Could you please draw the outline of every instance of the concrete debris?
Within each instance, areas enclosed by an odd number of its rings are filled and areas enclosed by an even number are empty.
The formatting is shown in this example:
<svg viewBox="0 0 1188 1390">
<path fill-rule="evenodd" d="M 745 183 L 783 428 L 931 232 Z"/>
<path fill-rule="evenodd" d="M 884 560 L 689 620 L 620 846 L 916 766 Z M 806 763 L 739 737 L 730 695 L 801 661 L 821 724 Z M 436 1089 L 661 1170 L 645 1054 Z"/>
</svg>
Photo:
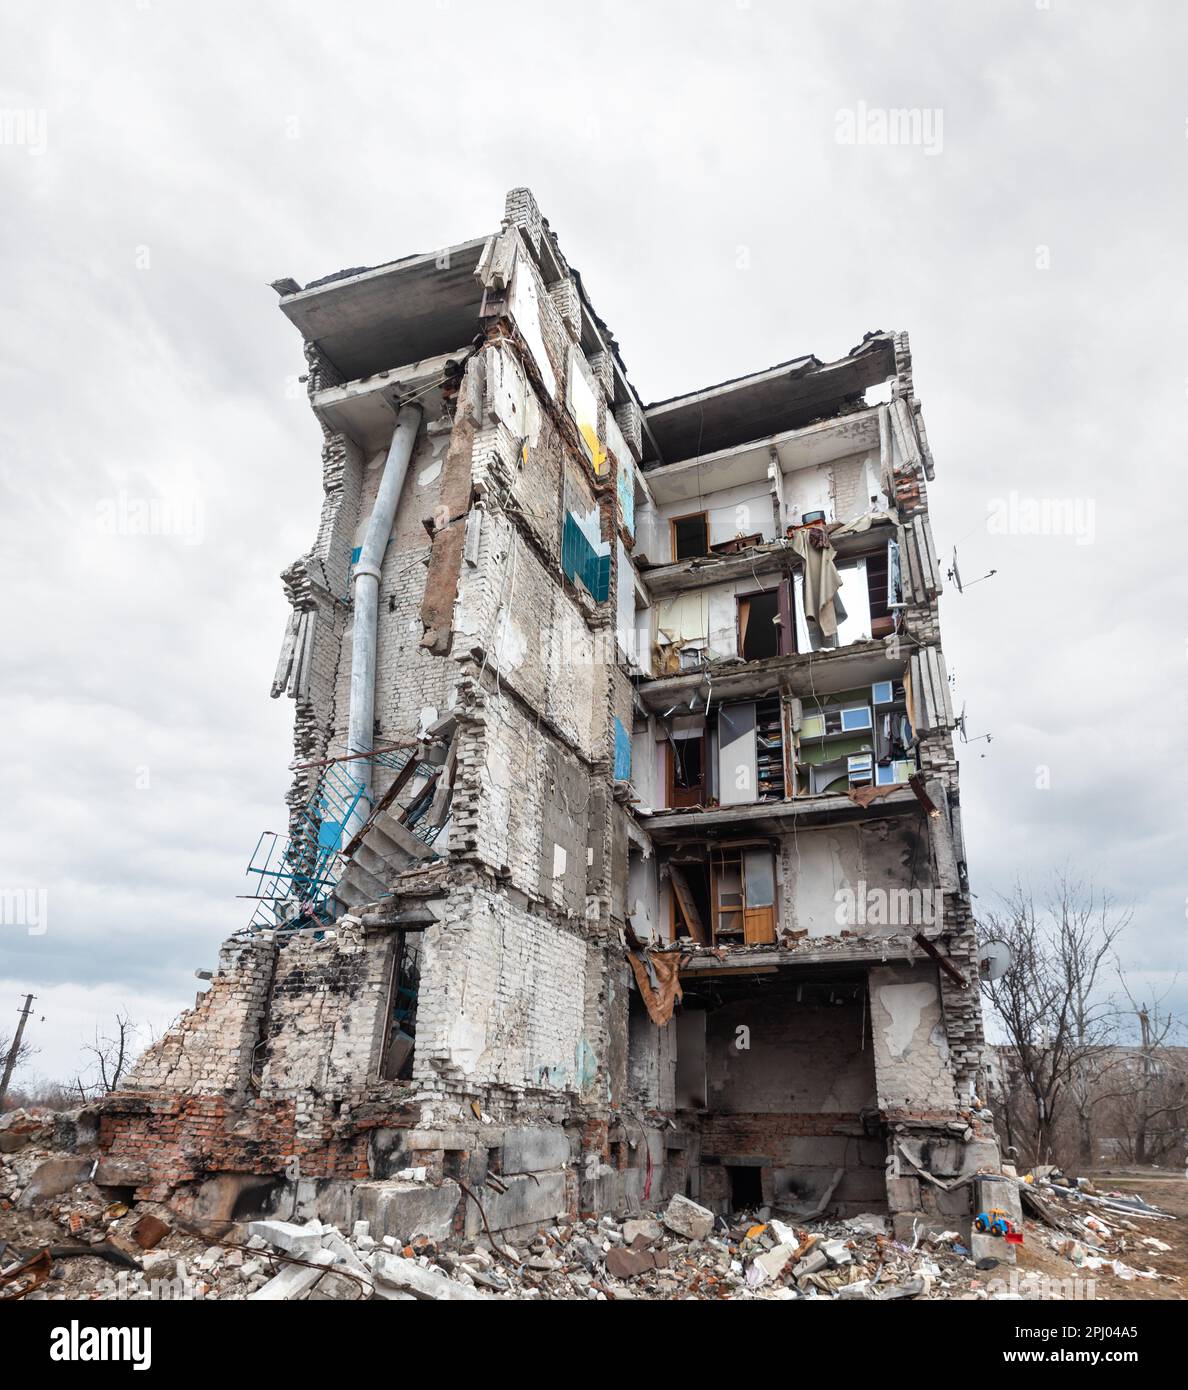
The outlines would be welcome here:
<svg viewBox="0 0 1188 1390">
<path fill-rule="evenodd" d="M 714 1217 L 713 1212 L 678 1194 L 673 1196 L 666 1209 L 663 1218 L 664 1224 L 669 1230 L 694 1240 L 704 1239 L 712 1232 L 714 1225 Z"/>
<path fill-rule="evenodd" d="M 622 1229 L 623 1239 L 628 1246 L 632 1245 L 641 1237 L 649 1241 L 659 1240 L 663 1234 L 663 1228 L 659 1222 L 652 1218 L 645 1219 L 632 1219 L 625 1222 Z"/>
<path fill-rule="evenodd" d="M 829 1259 L 822 1249 L 812 1249 L 796 1266 L 793 1271 L 793 1276 L 798 1279 L 814 1274 L 827 1268 L 829 1264 Z"/>
<path fill-rule="evenodd" d="M 310 1267 L 305 1265 L 288 1265 L 265 1284 L 248 1295 L 248 1301 L 289 1300 L 299 1299 L 309 1292 L 322 1277 L 327 1268 L 334 1264 L 334 1256 L 331 1252 L 318 1250 L 310 1253 Z"/>
<path fill-rule="evenodd" d="M 433 1301 L 482 1299 L 486 1295 L 452 1278 L 443 1271 L 419 1264 L 416 1260 L 384 1251 L 374 1254 L 372 1267 L 377 1283 L 411 1295 L 416 1299 Z"/>
<path fill-rule="evenodd" d="M 796 1246 L 781 1243 L 773 1249 L 757 1256 L 748 1270 L 748 1285 L 755 1286 L 778 1277 L 793 1258 Z"/>
<path fill-rule="evenodd" d="M 887 1233 L 887 1221 L 884 1216 L 872 1213 L 864 1213 L 845 1221 L 847 1228 L 857 1233 L 873 1235 L 882 1235 Z"/>
<path fill-rule="evenodd" d="M 96 1167 L 95 1159 L 83 1157 L 57 1156 L 46 1160 L 35 1169 L 18 1201 L 20 1209 L 29 1209 L 39 1200 L 57 1196 L 69 1191 L 80 1183 L 88 1180 Z"/>
<path fill-rule="evenodd" d="M 514 1241 L 501 1237 L 495 1250 L 484 1237 L 373 1236 L 374 1222 L 362 1218 L 344 1225 L 266 1217 L 208 1225 L 206 1235 L 153 1201 L 113 1201 L 87 1177 L 67 1193 L 34 1198 L 35 1214 L 17 1213 L 13 1199 L 46 1169 L 47 1154 L 27 1149 L 0 1159 L 0 1208 L 21 1225 L 3 1230 L 12 1243 L 0 1260 L 0 1276 L 28 1253 L 70 1240 L 100 1256 L 56 1261 L 50 1279 L 26 1295 L 34 1300 L 176 1298 L 265 1301 L 688 1300 L 750 1299 L 871 1301 L 998 1298 L 1011 1296 L 999 1274 L 982 1275 L 961 1226 L 897 1238 L 879 1212 L 805 1222 L 774 1217 L 768 1207 L 735 1214 L 728 1222 L 684 1195 L 672 1196 L 661 1210 L 521 1227 Z M 1032 1181 L 1061 1227 L 1027 1226 L 1026 1241 L 1050 1246 L 1075 1269 L 1131 1283 L 1161 1278 L 1148 1262 L 1172 1251 L 1168 1243 L 1143 1232 L 1136 1222 L 1156 1218 L 1153 1209 L 1104 1221 L 1079 1195 Z M 985 1239 L 1002 1254 L 1002 1239 L 986 1235 Z M 112 1252 L 127 1261 L 127 1268 L 112 1264 Z M 1003 1179 L 993 1185 L 1002 1202 Z"/>
<path fill-rule="evenodd" d="M 281 1221 L 264 1220 L 251 1222 L 248 1227 L 249 1235 L 256 1237 L 277 1249 L 296 1257 L 307 1258 L 322 1245 L 323 1228 L 319 1222 L 311 1222 L 307 1227 Z"/>
</svg>

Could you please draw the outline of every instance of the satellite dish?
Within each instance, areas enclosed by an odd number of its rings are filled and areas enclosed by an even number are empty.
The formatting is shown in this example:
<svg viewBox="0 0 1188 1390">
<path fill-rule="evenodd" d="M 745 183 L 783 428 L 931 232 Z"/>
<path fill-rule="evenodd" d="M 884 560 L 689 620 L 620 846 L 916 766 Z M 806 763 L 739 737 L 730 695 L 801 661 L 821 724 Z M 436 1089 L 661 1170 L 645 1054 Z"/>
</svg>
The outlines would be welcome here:
<svg viewBox="0 0 1188 1390">
<path fill-rule="evenodd" d="M 999 941 L 987 941 L 980 946 L 978 952 L 978 961 L 982 976 L 986 981 L 993 981 L 1005 974 L 1014 963 L 1012 951 L 1006 943 Z"/>
<path fill-rule="evenodd" d="M 947 572 L 948 579 L 953 583 L 960 594 L 964 593 L 965 588 L 973 586 L 997 574 L 997 569 L 992 569 L 980 578 L 969 582 L 969 584 L 963 584 L 958 565 L 956 547 L 953 548 L 951 566 Z"/>
</svg>

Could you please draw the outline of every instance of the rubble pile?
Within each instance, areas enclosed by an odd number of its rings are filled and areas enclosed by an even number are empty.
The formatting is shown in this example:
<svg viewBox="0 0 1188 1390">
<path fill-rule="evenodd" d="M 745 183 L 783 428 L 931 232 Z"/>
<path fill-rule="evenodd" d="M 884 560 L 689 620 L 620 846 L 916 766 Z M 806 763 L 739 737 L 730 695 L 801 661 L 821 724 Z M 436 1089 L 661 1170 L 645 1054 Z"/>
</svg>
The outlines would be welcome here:
<svg viewBox="0 0 1188 1390">
<path fill-rule="evenodd" d="M 154 1204 L 113 1201 L 87 1176 L 55 1195 L 41 1195 L 43 1163 L 14 1187 L 11 1164 L 0 1176 L 0 1193 L 13 1214 L 36 1208 L 40 1225 L 0 1251 L 0 1294 L 38 1299 L 432 1300 L 519 1299 L 553 1300 L 870 1298 L 889 1299 L 961 1296 L 970 1270 L 951 1232 L 910 1249 L 889 1239 L 882 1215 L 793 1226 L 763 1211 L 728 1226 L 705 1207 L 676 1195 L 659 1215 L 590 1219 L 550 1227 L 514 1244 L 504 1240 L 446 1248 L 426 1238 L 374 1240 L 365 1220 L 345 1232 L 329 1224 L 268 1219 L 235 1224 L 218 1239 L 179 1226 L 173 1213 Z M 51 1253 L 40 1278 L 14 1277 L 38 1247 Z"/>
<path fill-rule="evenodd" d="M 657 1212 L 583 1219 L 516 1236 L 441 1244 L 415 1233 L 374 1237 L 366 1220 L 346 1231 L 320 1221 L 273 1218 L 201 1224 L 162 1204 L 135 1200 L 138 1175 L 124 1162 L 54 1150 L 77 1116 L 29 1116 L 18 1110 L 0 1122 L 0 1299 L 149 1299 L 462 1301 L 480 1299 L 595 1300 L 921 1300 L 1010 1298 L 993 1258 L 978 1261 L 957 1230 L 920 1230 L 909 1244 L 893 1238 L 886 1216 L 874 1212 L 845 1219 L 803 1218 L 766 1207 L 725 1220 L 685 1196 L 674 1196 Z M 1159 1256 L 1173 1248 L 1155 1232 L 1173 1217 L 1129 1194 L 1102 1192 L 1090 1182 L 1043 1167 L 1016 1182 L 1026 1220 L 1025 1247 L 1048 1247 L 1069 1263 L 1069 1274 L 1103 1272 L 1124 1280 L 1171 1279 L 1157 1272 Z"/>
<path fill-rule="evenodd" d="M 1042 1225 L 1045 1242 L 1078 1270 L 1109 1273 L 1122 1281 L 1171 1279 L 1175 1276 L 1160 1274 L 1151 1262 L 1174 1247 L 1151 1232 L 1158 1227 L 1147 1224 L 1176 1220 L 1174 1216 L 1150 1205 L 1133 1193 L 1101 1190 L 1086 1178 L 1068 1178 L 1055 1167 L 1040 1166 L 1020 1180 L 1020 1194 L 1024 1210 Z"/>
</svg>

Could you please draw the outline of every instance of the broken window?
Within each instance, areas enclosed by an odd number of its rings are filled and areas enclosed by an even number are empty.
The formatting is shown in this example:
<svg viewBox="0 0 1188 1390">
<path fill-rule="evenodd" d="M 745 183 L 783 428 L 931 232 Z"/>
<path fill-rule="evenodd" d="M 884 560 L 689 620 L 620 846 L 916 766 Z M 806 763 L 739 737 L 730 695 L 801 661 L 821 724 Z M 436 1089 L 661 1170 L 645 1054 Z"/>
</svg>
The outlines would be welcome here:
<svg viewBox="0 0 1188 1390">
<path fill-rule="evenodd" d="M 708 554 L 709 544 L 707 513 L 703 512 L 670 520 L 673 562 Z"/>
<path fill-rule="evenodd" d="M 841 586 L 833 600 L 838 626 L 836 634 L 825 638 L 815 622 L 805 612 L 804 582 L 802 572 L 794 576 L 796 649 L 800 651 L 831 649 L 857 642 L 888 637 L 895 631 L 895 614 L 900 605 L 898 551 L 895 541 L 878 551 L 837 564 L 837 574 Z"/>
<path fill-rule="evenodd" d="M 671 732 L 669 738 L 668 777 L 669 807 L 678 808 L 704 805 L 706 798 L 706 737 L 704 729 L 694 732 L 681 730 Z"/>
<path fill-rule="evenodd" d="M 706 925 L 711 920 L 708 867 L 704 859 L 682 857 L 669 862 L 668 869 L 671 888 L 673 939 L 687 937 L 702 944 L 709 944 L 710 935 Z"/>
<path fill-rule="evenodd" d="M 738 596 L 738 653 L 747 661 L 761 660 L 790 653 L 793 648 L 786 582 L 772 589 L 758 593 Z"/>
<path fill-rule="evenodd" d="M 769 842 L 753 840 L 724 845 L 694 845 L 669 858 L 666 868 L 671 890 L 673 939 L 685 937 L 702 944 L 762 943 L 775 941 L 775 857 Z"/>
</svg>

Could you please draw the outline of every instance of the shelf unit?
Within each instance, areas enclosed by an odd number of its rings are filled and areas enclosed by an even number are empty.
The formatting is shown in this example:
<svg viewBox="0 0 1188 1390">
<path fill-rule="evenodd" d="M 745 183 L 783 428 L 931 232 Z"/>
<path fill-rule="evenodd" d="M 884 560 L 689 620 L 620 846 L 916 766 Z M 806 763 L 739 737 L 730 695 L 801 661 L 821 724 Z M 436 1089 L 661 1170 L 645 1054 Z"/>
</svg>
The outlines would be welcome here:
<svg viewBox="0 0 1188 1390">
<path fill-rule="evenodd" d="M 780 700 L 756 702 L 756 754 L 758 801 L 781 801 L 785 795 L 785 771 L 783 726 Z"/>
</svg>

